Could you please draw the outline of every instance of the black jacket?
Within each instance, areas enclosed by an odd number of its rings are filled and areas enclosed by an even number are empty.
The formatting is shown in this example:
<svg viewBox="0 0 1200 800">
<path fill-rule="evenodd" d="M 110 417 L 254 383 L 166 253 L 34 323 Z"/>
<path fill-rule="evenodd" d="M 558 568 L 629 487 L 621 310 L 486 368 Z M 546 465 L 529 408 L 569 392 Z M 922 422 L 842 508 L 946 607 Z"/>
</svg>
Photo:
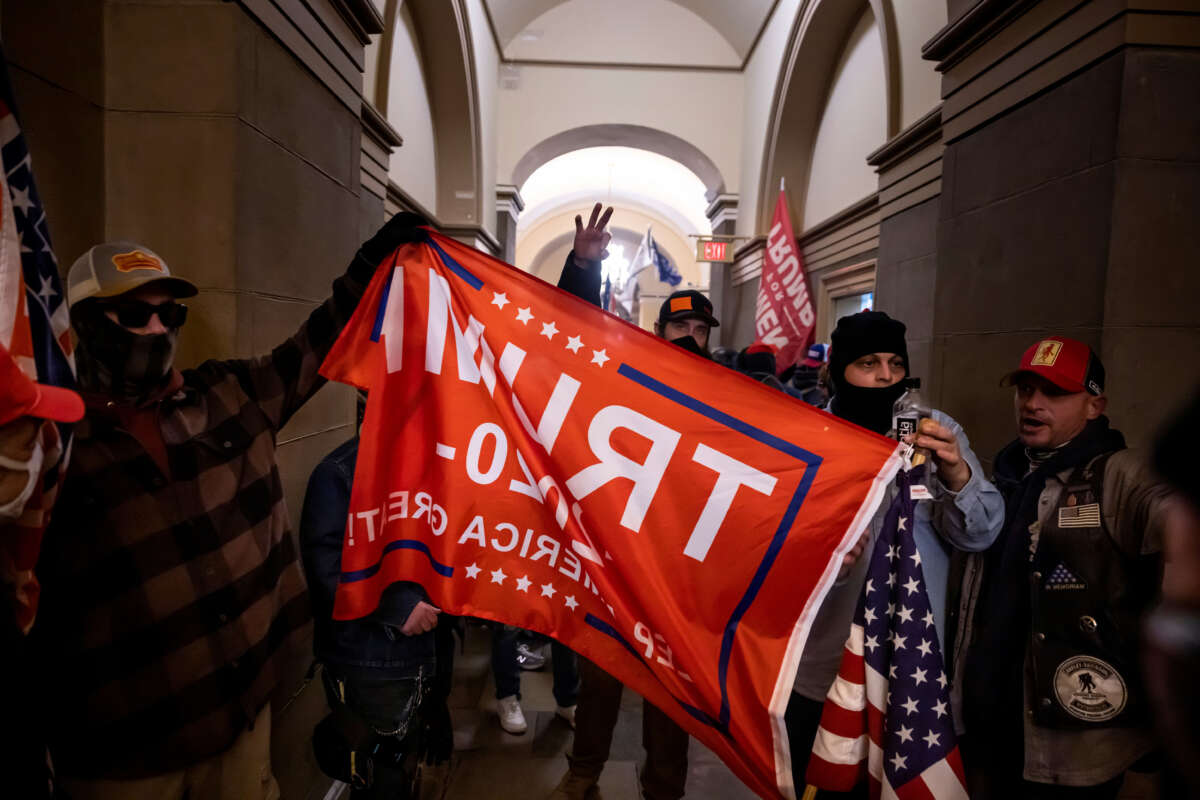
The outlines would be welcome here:
<svg viewBox="0 0 1200 800">
<path fill-rule="evenodd" d="M 300 528 L 301 551 L 313 605 L 314 621 L 314 654 L 319 661 L 339 667 L 342 673 L 368 671 L 372 677 L 404 678 L 414 676 L 422 666 L 429 673 L 435 660 L 435 644 L 432 632 L 409 637 L 398 631 L 418 602 L 428 599 L 419 583 L 396 582 L 385 589 L 375 613 L 357 620 L 339 621 L 332 618 L 335 593 L 339 577 L 344 535 L 359 441 L 357 435 L 327 455 L 312 472 L 305 497 Z"/>
</svg>

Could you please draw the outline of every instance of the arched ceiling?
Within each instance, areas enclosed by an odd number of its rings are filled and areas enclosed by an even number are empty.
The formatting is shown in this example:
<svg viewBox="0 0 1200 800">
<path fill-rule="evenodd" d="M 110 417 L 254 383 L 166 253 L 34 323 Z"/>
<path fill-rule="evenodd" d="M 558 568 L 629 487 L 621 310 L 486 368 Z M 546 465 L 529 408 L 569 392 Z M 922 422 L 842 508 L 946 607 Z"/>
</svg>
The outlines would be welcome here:
<svg viewBox="0 0 1200 800">
<path fill-rule="evenodd" d="M 772 0 L 583 0 L 485 0 L 486 7 L 505 58 L 566 61 L 593 61 L 584 45 L 593 44 L 609 50 L 613 55 L 607 61 L 668 62 L 718 66 L 740 66 L 751 50 L 774 5 Z M 653 18 L 660 49 L 669 51 L 670 57 L 661 57 L 653 51 L 622 52 L 622 43 L 631 33 L 631 19 L 646 19 L 648 14 Z M 566 19 L 588 19 L 588 24 L 579 30 L 580 38 L 573 41 L 575 31 L 561 23 Z"/>
</svg>

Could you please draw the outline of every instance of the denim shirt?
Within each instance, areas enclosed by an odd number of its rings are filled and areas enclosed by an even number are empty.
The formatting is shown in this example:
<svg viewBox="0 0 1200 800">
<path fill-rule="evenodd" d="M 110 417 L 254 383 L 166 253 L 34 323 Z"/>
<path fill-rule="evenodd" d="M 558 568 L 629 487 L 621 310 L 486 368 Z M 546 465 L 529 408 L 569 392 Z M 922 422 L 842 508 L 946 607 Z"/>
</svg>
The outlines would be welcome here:
<svg viewBox="0 0 1200 800">
<path fill-rule="evenodd" d="M 408 637 L 398 631 L 418 603 L 428 597 L 419 583 L 395 582 L 385 590 L 375 612 L 361 619 L 344 621 L 332 619 L 335 594 L 341 570 L 342 549 L 359 440 L 356 436 L 335 449 L 320 462 L 311 475 L 304 503 L 300 527 L 300 547 L 313 606 L 314 624 L 314 654 L 319 661 L 341 667 L 343 672 L 369 670 L 371 675 L 382 678 L 406 678 L 415 676 L 422 667 L 429 672 L 436 658 L 433 632 Z"/>
<path fill-rule="evenodd" d="M 914 539 L 920 557 L 939 642 L 944 652 L 947 581 L 952 548 L 973 552 L 985 550 L 998 536 L 1003 526 L 1005 509 L 1001 493 L 983 475 L 983 471 L 960 425 L 946 414 L 934 409 L 932 417 L 955 434 L 961 455 L 970 467 L 971 477 L 961 490 L 951 493 L 935 475 L 930 482 L 931 500 L 917 503 Z M 867 547 L 846 578 L 833 585 L 817 614 L 809 633 L 794 683 L 794 691 L 811 700 L 823 701 L 838 672 L 853 616 L 885 514 L 896 494 L 896 486 L 893 482 L 868 526 L 869 538 Z"/>
</svg>

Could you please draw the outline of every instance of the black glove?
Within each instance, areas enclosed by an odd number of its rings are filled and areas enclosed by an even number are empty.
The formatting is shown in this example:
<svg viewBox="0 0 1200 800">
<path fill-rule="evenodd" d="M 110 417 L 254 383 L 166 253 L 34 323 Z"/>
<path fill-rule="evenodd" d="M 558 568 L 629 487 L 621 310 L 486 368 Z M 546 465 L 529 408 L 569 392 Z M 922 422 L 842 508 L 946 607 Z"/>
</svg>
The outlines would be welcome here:
<svg viewBox="0 0 1200 800">
<path fill-rule="evenodd" d="M 411 212 L 400 212 L 391 218 L 368 240 L 361 245 L 360 252 L 363 258 L 373 265 L 377 265 L 397 248 L 403 244 L 424 241 L 427 235 L 421 226 L 430 226 L 429 220 L 419 214 Z"/>
</svg>

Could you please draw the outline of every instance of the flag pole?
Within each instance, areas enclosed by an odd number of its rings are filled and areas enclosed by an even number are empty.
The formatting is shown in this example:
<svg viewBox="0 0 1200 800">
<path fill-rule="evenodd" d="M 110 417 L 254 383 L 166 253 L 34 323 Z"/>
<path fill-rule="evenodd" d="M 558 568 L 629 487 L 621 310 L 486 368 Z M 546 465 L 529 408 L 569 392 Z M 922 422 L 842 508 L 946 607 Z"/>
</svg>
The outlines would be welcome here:
<svg viewBox="0 0 1200 800">
<path fill-rule="evenodd" d="M 780 191 L 783 192 L 785 191 L 785 178 L 781 176 L 780 183 Z"/>
<path fill-rule="evenodd" d="M 818 788 L 811 784 L 807 784 L 801 800 L 815 800 Z"/>
</svg>

